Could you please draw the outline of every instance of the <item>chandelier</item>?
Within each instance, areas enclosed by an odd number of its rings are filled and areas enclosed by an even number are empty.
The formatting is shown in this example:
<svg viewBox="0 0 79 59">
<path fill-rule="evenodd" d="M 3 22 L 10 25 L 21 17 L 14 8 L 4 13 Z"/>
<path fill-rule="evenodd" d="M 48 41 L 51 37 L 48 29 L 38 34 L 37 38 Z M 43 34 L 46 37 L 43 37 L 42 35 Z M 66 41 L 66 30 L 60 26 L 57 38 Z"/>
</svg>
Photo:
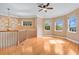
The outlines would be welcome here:
<svg viewBox="0 0 79 59">
<path fill-rule="evenodd" d="M 8 26 L 7 24 L 7 29 L 9 32 L 10 28 L 10 24 L 9 19 L 9 14 L 10 8 L 7 8 L 8 14 L 8 24 L 7 22 Z"/>
</svg>

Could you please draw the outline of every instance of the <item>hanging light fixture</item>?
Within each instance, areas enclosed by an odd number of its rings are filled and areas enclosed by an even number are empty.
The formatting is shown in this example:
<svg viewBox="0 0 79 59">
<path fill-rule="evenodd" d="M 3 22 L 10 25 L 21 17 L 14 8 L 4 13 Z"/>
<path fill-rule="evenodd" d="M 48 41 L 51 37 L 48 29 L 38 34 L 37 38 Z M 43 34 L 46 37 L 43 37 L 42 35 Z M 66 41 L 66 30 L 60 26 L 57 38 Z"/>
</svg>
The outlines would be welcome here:
<svg viewBox="0 0 79 59">
<path fill-rule="evenodd" d="M 10 28 L 9 18 L 9 14 L 10 8 L 7 8 L 8 12 L 8 24 L 7 29 L 9 32 Z"/>
</svg>

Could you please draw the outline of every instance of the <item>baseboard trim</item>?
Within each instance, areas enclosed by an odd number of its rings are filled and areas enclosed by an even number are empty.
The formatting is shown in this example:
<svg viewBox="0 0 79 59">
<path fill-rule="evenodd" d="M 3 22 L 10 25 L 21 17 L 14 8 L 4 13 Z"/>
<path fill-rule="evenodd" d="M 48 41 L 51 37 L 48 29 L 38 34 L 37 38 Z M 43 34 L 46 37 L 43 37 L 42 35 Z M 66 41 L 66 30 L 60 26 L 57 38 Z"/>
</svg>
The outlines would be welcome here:
<svg viewBox="0 0 79 59">
<path fill-rule="evenodd" d="M 75 40 L 71 40 L 73 39 L 67 37 L 59 36 L 60 37 L 64 38 L 74 43 L 79 44 L 79 42 Z"/>
<path fill-rule="evenodd" d="M 70 38 L 61 36 L 53 35 L 46 35 L 52 37 L 52 36 L 56 36 L 59 37 L 64 38 L 74 43 L 79 44 L 79 42 L 75 40 L 73 40 Z"/>
<path fill-rule="evenodd" d="M 52 37 L 54 35 L 44 35 L 42 36 L 47 36 Z"/>
<path fill-rule="evenodd" d="M 66 39 L 73 42 L 77 44 L 79 44 L 79 42 L 75 40 L 73 40 L 69 38 L 65 37 Z"/>
<path fill-rule="evenodd" d="M 74 43 L 79 44 L 79 42 L 75 40 L 73 40 L 67 37 L 61 37 L 63 38 L 64 38 Z M 58 36 L 60 37 L 62 36 Z"/>
<path fill-rule="evenodd" d="M 61 37 L 64 38 L 74 43 L 79 44 L 79 42 L 75 40 L 70 39 L 72 38 L 65 37 Z"/>
</svg>

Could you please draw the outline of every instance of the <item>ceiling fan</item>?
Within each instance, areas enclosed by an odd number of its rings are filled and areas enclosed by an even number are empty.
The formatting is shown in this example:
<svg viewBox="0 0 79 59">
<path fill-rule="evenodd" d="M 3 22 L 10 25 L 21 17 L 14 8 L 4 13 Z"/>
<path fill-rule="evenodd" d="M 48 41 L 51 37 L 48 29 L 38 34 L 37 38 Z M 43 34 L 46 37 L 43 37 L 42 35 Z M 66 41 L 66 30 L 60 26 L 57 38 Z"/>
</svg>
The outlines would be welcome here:
<svg viewBox="0 0 79 59">
<path fill-rule="evenodd" d="M 43 10 L 46 12 L 48 11 L 46 10 L 52 10 L 54 8 L 50 7 L 49 8 L 50 3 L 43 4 L 43 3 L 37 6 L 41 8 L 39 11 L 39 12 Z"/>
</svg>

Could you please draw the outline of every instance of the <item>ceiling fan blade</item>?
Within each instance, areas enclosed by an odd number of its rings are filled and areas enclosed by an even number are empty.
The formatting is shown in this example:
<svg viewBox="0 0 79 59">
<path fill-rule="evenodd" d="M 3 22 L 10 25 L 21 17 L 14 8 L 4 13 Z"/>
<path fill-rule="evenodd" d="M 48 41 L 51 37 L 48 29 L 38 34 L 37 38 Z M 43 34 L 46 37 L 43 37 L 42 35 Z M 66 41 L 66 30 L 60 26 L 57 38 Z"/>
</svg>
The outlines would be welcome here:
<svg viewBox="0 0 79 59">
<path fill-rule="evenodd" d="M 52 7 L 48 7 L 50 8 L 46 8 L 49 9 L 54 9 Z"/>
<path fill-rule="evenodd" d="M 43 3 L 37 6 L 43 8 L 42 5 L 43 7 Z"/>
<path fill-rule="evenodd" d="M 40 4 L 38 7 L 42 8 L 42 6 Z"/>
<path fill-rule="evenodd" d="M 39 12 L 43 10 L 44 9 L 40 9 Z"/>
<path fill-rule="evenodd" d="M 43 8 L 45 8 L 49 6 L 49 3 L 45 4 L 47 5 L 43 5 Z"/>
<path fill-rule="evenodd" d="M 50 2 L 49 4 L 48 2 L 46 6 L 49 6 Z"/>
</svg>

